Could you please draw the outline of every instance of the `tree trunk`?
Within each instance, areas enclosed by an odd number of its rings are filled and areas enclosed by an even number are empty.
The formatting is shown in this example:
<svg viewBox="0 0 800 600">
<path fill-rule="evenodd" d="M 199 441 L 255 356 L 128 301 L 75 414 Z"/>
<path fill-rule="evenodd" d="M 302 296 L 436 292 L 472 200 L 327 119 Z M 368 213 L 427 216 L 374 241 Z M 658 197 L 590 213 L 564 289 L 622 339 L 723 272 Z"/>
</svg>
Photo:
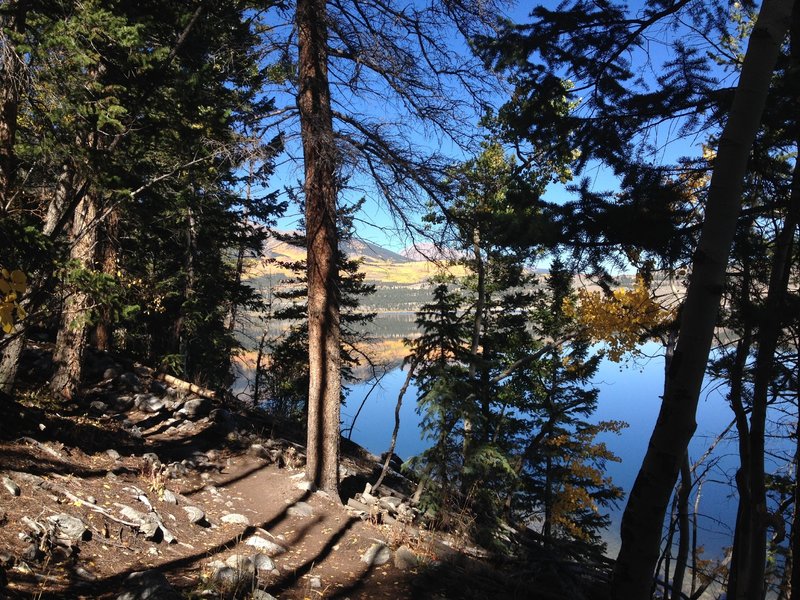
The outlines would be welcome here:
<svg viewBox="0 0 800 600">
<path fill-rule="evenodd" d="M 74 171 L 70 165 L 64 165 L 62 173 L 59 177 L 55 192 L 49 205 L 43 228 L 44 235 L 50 237 L 54 235 L 64 217 L 64 213 L 75 194 L 74 183 Z M 0 391 L 11 395 L 13 389 L 20 358 L 25 345 L 27 327 L 25 322 L 15 323 L 14 339 L 3 349 L 2 359 L 0 361 Z M 30 306 L 24 305 L 29 314 L 32 310 Z"/>
<path fill-rule="evenodd" d="M 336 152 L 333 131 L 328 74 L 326 5 L 324 0 L 298 0 L 296 10 L 299 52 L 299 87 L 297 100 L 300 116 L 305 172 L 304 192 L 306 205 L 309 361 L 309 385 L 306 477 L 316 487 L 338 498 L 341 384 L 340 375 L 340 326 L 337 253 L 338 241 L 336 210 Z"/>
<path fill-rule="evenodd" d="M 696 428 L 696 409 L 717 319 L 727 263 L 740 211 L 743 181 L 751 148 L 760 124 L 773 72 L 790 20 L 793 0 L 765 0 L 749 42 L 733 103 L 720 143 L 714 166 L 701 236 L 693 261 L 692 275 L 682 312 L 679 340 L 666 384 L 666 393 L 643 463 L 632 489 L 622 522 L 621 532 L 622 544 L 613 575 L 612 596 L 617 600 L 647 600 L 650 596 L 652 580 L 659 553 L 663 522 L 669 499 L 690 440 Z"/>
<path fill-rule="evenodd" d="M 17 119 L 19 108 L 19 92 L 23 85 L 22 81 L 25 68 L 24 58 L 17 53 L 16 44 L 5 35 L 0 43 L 2 51 L 0 70 L 0 214 L 9 210 L 15 191 L 14 183 L 17 163 L 14 149 L 17 127 Z M 0 16 L 0 28 L 18 34 L 24 33 L 28 4 L 27 0 L 12 0 Z"/>
<path fill-rule="evenodd" d="M 776 239 L 766 300 L 762 308 L 758 334 L 750 421 L 748 486 L 749 490 L 749 517 L 743 540 L 749 550 L 747 560 L 738 562 L 738 580 L 735 597 L 729 592 L 730 600 L 756 600 L 764 597 L 767 542 L 767 519 L 768 515 L 764 461 L 765 457 L 765 428 L 770 384 L 772 380 L 775 353 L 786 313 L 785 300 L 791 269 L 790 257 L 800 214 L 800 171 L 795 167 L 789 209 L 781 231 Z"/>
<path fill-rule="evenodd" d="M 84 351 L 87 343 L 89 328 L 87 320 L 90 299 L 86 293 L 77 289 L 71 291 L 65 300 L 53 357 L 56 370 L 50 385 L 52 391 L 68 399 L 72 399 L 79 386 L 83 363 Z M 89 193 L 83 197 L 75 210 L 71 234 L 72 240 L 69 259 L 77 261 L 82 269 L 93 269 L 94 260 L 97 231 L 96 223 L 97 209 L 93 194 Z"/>
<path fill-rule="evenodd" d="M 690 546 L 690 539 L 689 498 L 692 485 L 689 458 L 687 452 L 681 465 L 681 484 L 677 494 L 679 544 L 674 573 L 672 580 L 672 600 L 681 600 L 684 580 L 687 566 Z"/>
<path fill-rule="evenodd" d="M 112 278 L 116 278 L 118 267 L 119 243 L 118 239 L 120 219 L 119 205 L 111 209 L 101 229 L 100 250 L 98 258 L 103 274 Z M 111 310 L 106 306 L 99 308 L 99 319 L 95 327 L 95 344 L 98 350 L 108 351 L 112 350 L 113 342 L 113 328 Z"/>
</svg>

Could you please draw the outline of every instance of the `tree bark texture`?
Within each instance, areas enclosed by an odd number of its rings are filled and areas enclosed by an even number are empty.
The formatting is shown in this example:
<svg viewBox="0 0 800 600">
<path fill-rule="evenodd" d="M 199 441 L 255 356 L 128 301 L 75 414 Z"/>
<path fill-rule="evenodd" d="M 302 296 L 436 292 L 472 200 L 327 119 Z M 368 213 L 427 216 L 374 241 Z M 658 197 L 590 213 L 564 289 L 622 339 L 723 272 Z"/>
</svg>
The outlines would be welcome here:
<svg viewBox="0 0 800 600">
<path fill-rule="evenodd" d="M 788 30 L 793 0 L 765 0 L 750 38 L 740 78 L 715 161 L 700 240 L 693 259 L 692 275 L 682 312 L 679 338 L 666 383 L 666 393 L 644 460 L 629 497 L 621 527 L 622 546 L 615 567 L 612 585 L 612 597 L 616 600 L 647 600 L 650 596 L 652 580 L 659 555 L 663 522 L 669 499 L 690 440 L 696 428 L 696 409 L 717 319 L 728 259 L 741 207 L 743 181 L 751 148 L 760 125 L 773 71 L 784 39 Z"/>
<path fill-rule="evenodd" d="M 56 370 L 50 385 L 52 391 L 68 399 L 73 397 L 79 386 L 83 363 L 84 351 L 87 343 L 89 328 L 87 317 L 89 308 L 90 298 L 85 292 L 75 289 L 65 299 L 53 357 Z M 97 206 L 93 194 L 87 193 L 80 201 L 74 212 L 71 235 L 70 259 L 75 261 L 84 269 L 92 269 L 94 265 L 95 248 L 97 237 L 97 229 L 95 221 L 97 216 Z"/>
<path fill-rule="evenodd" d="M 106 218 L 100 231 L 101 235 L 98 254 L 97 258 L 103 273 L 111 278 L 115 278 L 118 270 L 119 242 L 120 209 L 118 205 L 111 209 Z M 111 351 L 113 344 L 113 327 L 111 310 L 106 306 L 99 308 L 99 319 L 95 327 L 95 344 L 98 350 Z"/>
<path fill-rule="evenodd" d="M 336 151 L 333 130 L 328 70 L 326 5 L 324 0 L 298 0 L 296 10 L 299 52 L 299 86 L 297 100 L 300 116 L 305 172 L 304 190 L 306 207 L 309 363 L 310 377 L 309 387 L 306 478 L 316 487 L 338 499 L 341 383 L 340 330 L 337 253 L 338 241 L 336 210 Z"/>
</svg>

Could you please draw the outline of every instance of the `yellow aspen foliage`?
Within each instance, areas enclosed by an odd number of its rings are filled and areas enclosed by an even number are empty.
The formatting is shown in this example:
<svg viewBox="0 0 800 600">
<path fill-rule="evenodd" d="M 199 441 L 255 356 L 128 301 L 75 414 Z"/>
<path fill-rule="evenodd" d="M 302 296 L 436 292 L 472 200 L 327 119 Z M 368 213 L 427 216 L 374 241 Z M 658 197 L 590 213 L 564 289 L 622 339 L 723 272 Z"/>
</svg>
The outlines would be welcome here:
<svg viewBox="0 0 800 600">
<path fill-rule="evenodd" d="M 566 299 L 564 303 L 564 312 L 569 317 L 575 318 L 583 327 L 587 335 L 594 341 L 607 343 L 608 347 L 608 357 L 618 363 L 624 354 L 635 350 L 646 333 L 666 324 L 675 318 L 674 310 L 664 308 L 654 300 L 646 283 L 642 277 L 637 276 L 634 286 L 630 289 L 620 288 L 613 291 L 610 296 L 597 291 L 578 290 L 577 299 Z"/>
<path fill-rule="evenodd" d="M 22 271 L 16 270 L 10 272 L 4 268 L 0 270 L 0 327 L 4 333 L 8 334 L 12 332 L 16 313 L 16 319 L 19 320 L 25 318 L 26 314 L 19 302 L 20 296 L 26 291 L 27 283 L 26 275 Z"/>
</svg>

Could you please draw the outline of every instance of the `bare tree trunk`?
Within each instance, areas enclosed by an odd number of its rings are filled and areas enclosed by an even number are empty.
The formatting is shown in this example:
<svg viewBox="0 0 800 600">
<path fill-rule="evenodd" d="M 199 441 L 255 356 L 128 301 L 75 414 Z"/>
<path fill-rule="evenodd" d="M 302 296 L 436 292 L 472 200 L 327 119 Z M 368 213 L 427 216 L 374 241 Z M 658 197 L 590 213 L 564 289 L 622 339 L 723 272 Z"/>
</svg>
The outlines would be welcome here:
<svg viewBox="0 0 800 600">
<path fill-rule="evenodd" d="M 677 499 L 679 543 L 674 574 L 672 578 L 672 600 L 681 600 L 684 580 L 687 566 L 690 546 L 690 539 L 689 498 L 692 485 L 689 458 L 687 453 L 681 466 L 681 484 L 677 494 Z"/>
<path fill-rule="evenodd" d="M 86 319 L 90 300 L 85 292 L 73 289 L 65 300 L 53 357 L 56 367 L 56 371 L 50 385 L 52 391 L 68 399 L 72 399 L 79 386 L 83 363 L 84 351 L 87 343 L 89 327 Z M 83 269 L 93 269 L 97 231 L 96 225 L 97 207 L 93 194 L 86 194 L 75 209 L 71 234 L 72 240 L 69 259 L 76 260 Z"/>
<path fill-rule="evenodd" d="M 299 87 L 297 102 L 300 114 L 305 173 L 304 193 L 306 206 L 309 362 L 309 385 L 306 477 L 313 485 L 330 494 L 332 498 L 338 498 L 341 387 L 340 324 L 337 257 L 338 239 L 336 212 L 336 152 L 333 131 L 328 69 L 326 4 L 324 0 L 298 0 L 296 10 L 299 52 Z"/>
<path fill-rule="evenodd" d="M 17 51 L 15 43 L 10 40 L 4 31 L 0 31 L 0 214 L 9 210 L 15 191 L 15 178 L 17 163 L 14 148 L 16 136 L 19 107 L 20 90 L 23 86 L 23 78 L 26 66 L 23 58 Z M 11 0 L 0 18 L 1 29 L 18 34 L 24 33 L 28 6 L 27 0 Z"/>
<path fill-rule="evenodd" d="M 654 569 L 658 560 L 663 522 L 669 499 L 690 440 L 696 428 L 696 409 L 717 319 L 727 264 L 740 210 L 744 177 L 751 148 L 760 124 L 775 65 L 790 22 L 793 0 L 765 0 L 750 38 L 732 107 L 720 141 L 714 167 L 700 240 L 694 256 L 692 274 L 682 312 L 679 340 L 666 384 L 666 393 L 642 466 L 632 489 L 622 522 L 621 532 L 622 544 L 613 575 L 612 595 L 615 600 L 648 600 L 650 594 Z"/>
<path fill-rule="evenodd" d="M 103 273 L 107 276 L 115 278 L 118 270 L 119 243 L 118 239 L 120 219 L 119 208 L 117 205 L 110 210 L 101 229 L 100 248 L 98 259 Z M 111 310 L 105 306 L 99 309 L 99 319 L 95 327 L 95 344 L 98 350 L 111 351 L 113 344 L 113 328 Z"/>
<path fill-rule="evenodd" d="M 764 461 L 765 457 L 765 426 L 770 384 L 772 380 L 775 353 L 786 313 L 785 299 L 790 276 L 792 246 L 800 215 L 800 170 L 795 167 L 789 209 L 781 231 L 776 239 L 766 300 L 761 310 L 760 326 L 758 330 L 750 424 L 749 453 L 750 462 L 748 475 L 749 501 L 748 511 L 750 515 L 743 541 L 749 549 L 748 560 L 739 562 L 738 584 L 735 591 L 737 596 L 728 595 L 733 600 L 755 600 L 763 598 L 766 590 L 765 577 L 768 515 Z"/>
</svg>

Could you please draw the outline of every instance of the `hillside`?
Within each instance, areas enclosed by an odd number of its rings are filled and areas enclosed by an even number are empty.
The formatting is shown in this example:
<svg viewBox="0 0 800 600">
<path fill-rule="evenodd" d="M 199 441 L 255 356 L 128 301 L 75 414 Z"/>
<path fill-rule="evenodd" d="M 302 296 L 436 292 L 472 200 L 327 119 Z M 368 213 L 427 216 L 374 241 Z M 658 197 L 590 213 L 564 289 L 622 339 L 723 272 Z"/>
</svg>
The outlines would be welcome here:
<svg viewBox="0 0 800 600">
<path fill-rule="evenodd" d="M 410 258 L 363 240 L 352 240 L 342 246 L 348 258 L 362 260 L 361 271 L 365 273 L 367 281 L 381 286 L 420 286 L 438 270 L 437 265 L 419 255 Z M 305 260 L 305 250 L 271 237 L 265 244 L 261 257 L 248 258 L 246 268 L 246 278 L 262 289 L 273 287 L 282 279 L 291 275 L 289 270 L 279 265 L 276 261 L 292 263 Z M 457 275 L 463 274 L 463 268 L 451 265 L 450 271 Z M 263 285 L 270 282 L 271 286 Z"/>
<path fill-rule="evenodd" d="M 376 490 L 365 486 L 377 478 L 378 458 L 343 439 L 341 499 L 312 491 L 303 481 L 304 439 L 302 428 L 269 420 L 265 412 L 215 397 L 213 393 L 173 379 L 166 379 L 150 369 L 104 353 L 92 353 L 87 383 L 75 401 L 64 403 L 40 391 L 51 364 L 49 344 L 28 348 L 21 385 L 15 398 L 0 396 L 0 469 L 3 501 L 0 513 L 0 597 L 12 599 L 188 600 L 201 598 L 239 600 L 450 598 L 547 599 L 567 597 L 575 590 L 574 574 L 554 573 L 546 561 L 535 567 L 524 561 L 490 564 L 479 549 L 465 545 L 464 537 L 431 533 L 427 518 L 409 496 L 414 483 L 395 473 Z M 605 578 L 603 572 L 568 564 L 585 578 L 587 591 Z M 534 571 L 538 577 L 535 590 L 530 583 Z"/>
</svg>

